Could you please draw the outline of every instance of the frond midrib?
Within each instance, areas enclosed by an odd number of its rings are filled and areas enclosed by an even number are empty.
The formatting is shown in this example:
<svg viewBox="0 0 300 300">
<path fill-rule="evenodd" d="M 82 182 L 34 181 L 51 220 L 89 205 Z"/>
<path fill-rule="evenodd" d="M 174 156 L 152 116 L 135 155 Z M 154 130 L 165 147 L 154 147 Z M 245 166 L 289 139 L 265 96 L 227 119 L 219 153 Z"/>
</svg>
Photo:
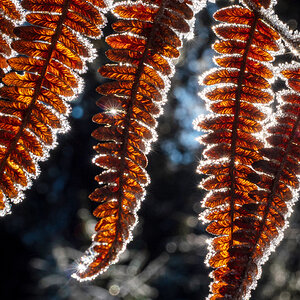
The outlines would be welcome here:
<svg viewBox="0 0 300 300">
<path fill-rule="evenodd" d="M 170 0 L 162 0 L 161 4 L 154 19 L 152 28 L 146 43 L 144 52 L 139 62 L 132 87 L 132 92 L 129 98 L 128 105 L 127 104 L 126 114 L 123 131 L 124 132 L 122 145 L 120 157 L 120 168 L 118 172 L 120 180 L 119 183 L 119 196 L 117 200 L 118 202 L 118 218 L 116 226 L 116 232 L 115 237 L 108 252 L 105 257 L 106 258 L 111 257 L 112 252 L 118 242 L 118 237 L 123 224 L 121 224 L 123 211 L 122 206 L 122 202 L 124 195 L 124 191 L 123 187 L 125 167 L 126 163 L 126 158 L 127 148 L 130 132 L 128 129 L 131 121 L 133 109 L 136 101 L 136 97 L 140 81 L 140 78 L 143 72 L 145 66 L 145 62 L 148 54 L 150 50 L 154 38 L 157 31 L 157 25 L 159 24 L 162 17 L 165 9 L 167 5 Z"/>
<path fill-rule="evenodd" d="M 243 55 L 241 67 L 239 73 L 237 88 L 235 99 L 235 111 L 233 124 L 232 128 L 231 151 L 229 167 L 230 169 L 229 173 L 231 181 L 231 187 L 230 185 L 231 194 L 230 201 L 231 235 L 229 246 L 230 248 L 233 244 L 233 234 L 235 206 L 235 200 L 234 194 L 235 196 L 235 165 L 236 151 L 238 136 L 238 128 L 239 120 L 240 104 L 243 84 L 248 57 L 248 54 L 253 40 L 256 27 L 259 17 L 257 13 L 254 13 L 254 18 L 249 35 L 249 38 L 246 44 L 245 50 Z"/>
</svg>

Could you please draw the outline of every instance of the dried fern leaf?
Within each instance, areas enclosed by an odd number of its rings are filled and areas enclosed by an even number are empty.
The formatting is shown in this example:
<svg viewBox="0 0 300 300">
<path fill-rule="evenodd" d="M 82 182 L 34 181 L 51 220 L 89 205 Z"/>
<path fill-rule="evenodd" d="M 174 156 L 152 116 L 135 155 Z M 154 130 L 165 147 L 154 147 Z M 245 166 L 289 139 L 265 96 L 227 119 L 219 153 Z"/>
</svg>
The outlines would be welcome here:
<svg viewBox="0 0 300 300">
<path fill-rule="evenodd" d="M 4 75 L 4 69 L 8 67 L 6 59 L 11 55 L 11 49 L 10 45 L 11 39 L 15 37 L 13 31 L 16 25 L 17 25 L 21 22 L 23 15 L 22 9 L 20 8 L 19 3 L 11 0 L 3 0 L 0 4 L 0 80 Z"/>
<path fill-rule="evenodd" d="M 294 57 L 296 57 L 299 61 L 300 57 L 300 32 L 297 30 L 291 30 L 287 23 L 282 22 L 276 14 L 273 8 L 277 3 L 277 0 L 238 0 L 260 15 L 260 17 L 265 23 L 269 25 L 280 34 L 283 44 L 292 52 Z"/>
<path fill-rule="evenodd" d="M 201 138 L 201 142 L 210 146 L 204 152 L 205 159 L 198 168 L 199 173 L 209 175 L 201 184 L 204 189 L 210 191 L 204 200 L 203 206 L 207 208 L 202 215 L 203 220 L 210 223 L 207 228 L 208 232 L 217 236 L 211 240 L 207 260 L 210 266 L 215 269 L 211 274 L 214 280 L 211 286 L 211 292 L 209 299 L 217 300 L 226 299 L 247 299 L 246 294 L 248 288 L 256 277 L 257 270 L 253 268 L 244 285 L 241 285 L 245 267 L 245 260 L 251 253 L 249 246 L 253 238 L 255 222 L 251 223 L 251 215 L 246 211 L 242 209 L 244 205 L 248 207 L 256 202 L 248 195 L 258 189 L 257 184 L 249 179 L 258 176 L 250 166 L 263 158 L 259 151 L 264 145 L 256 136 L 262 129 L 262 121 L 265 117 L 264 106 L 274 98 L 269 90 L 273 73 L 270 63 L 274 59 L 272 54 L 280 51 L 279 35 L 261 20 L 259 14 L 241 6 L 232 6 L 215 12 L 214 18 L 223 23 L 214 28 L 215 32 L 220 39 L 212 46 L 221 56 L 216 57 L 215 62 L 220 67 L 203 75 L 202 82 L 207 86 L 202 95 L 205 99 L 210 110 L 213 114 L 195 121 L 197 129 L 209 132 Z"/>
<path fill-rule="evenodd" d="M 190 25 L 193 21 L 193 12 L 201 7 L 192 6 L 194 1 L 186 0 L 145 0 L 133 2 L 122 2 L 115 5 L 114 12 L 120 19 L 112 25 L 116 33 L 106 38 L 107 43 L 112 47 L 107 52 L 107 57 L 117 63 L 104 66 L 99 71 L 102 76 L 116 80 L 105 83 L 98 87 L 98 92 L 103 95 L 97 103 L 104 111 L 94 116 L 93 121 L 101 125 L 91 134 L 100 142 L 95 148 L 97 155 L 94 160 L 95 164 L 105 170 L 95 178 L 101 186 L 90 195 L 90 199 L 99 203 L 93 214 L 100 219 L 95 227 L 96 233 L 93 237 L 93 243 L 81 260 L 76 274 L 72 275 L 79 280 L 90 280 L 106 270 L 111 264 L 117 261 L 119 256 L 131 238 L 131 232 L 137 220 L 136 213 L 145 194 L 145 187 L 149 182 L 148 175 L 145 170 L 147 163 L 146 155 L 150 149 L 150 143 L 156 139 L 155 127 L 157 123 L 156 119 L 162 112 L 162 105 L 166 101 L 165 96 L 169 87 L 169 79 L 173 73 L 173 65 L 170 60 L 179 57 L 178 49 L 182 43 L 182 39 L 190 30 Z"/>
<path fill-rule="evenodd" d="M 105 1 L 59 0 L 23 0 L 21 4 L 29 13 L 25 16 L 29 25 L 17 27 L 14 32 L 19 38 L 12 43 L 12 48 L 22 56 L 10 58 L 8 62 L 12 69 L 24 72 L 10 72 L 2 79 L 5 86 L 0 89 L 0 128 L 0 214 L 4 215 L 10 211 L 10 201 L 15 203 L 21 200 L 23 196 L 22 191 L 30 185 L 31 179 L 39 173 L 37 163 L 47 157 L 49 149 L 55 146 L 57 132 L 65 132 L 68 127 L 66 120 L 69 110 L 67 102 L 78 94 L 82 84 L 77 74 L 85 70 L 85 62 L 94 58 L 94 50 L 85 37 L 99 37 L 105 20 L 101 12 L 107 7 Z"/>
<path fill-rule="evenodd" d="M 297 191 L 299 187 L 299 180 L 298 176 L 300 172 L 299 164 L 300 156 L 300 63 L 283 64 L 281 74 L 285 80 L 289 89 L 279 93 L 280 106 L 276 114 L 276 121 L 267 128 L 268 135 L 267 140 L 270 146 L 259 151 L 263 155 L 263 159 L 255 162 L 252 166 L 257 170 L 264 173 L 254 177 L 257 184 L 261 189 L 250 193 L 249 195 L 254 201 L 250 206 L 246 204 L 241 207 L 242 210 L 247 212 L 248 220 L 247 227 L 252 229 L 252 239 L 248 241 L 249 251 L 243 265 L 243 272 L 240 283 L 241 289 L 240 298 L 242 294 L 242 291 L 246 289 L 250 278 L 256 278 L 252 271 L 257 269 L 260 274 L 261 264 L 267 260 L 271 251 L 273 251 L 283 236 L 283 230 L 287 225 L 289 217 L 292 211 L 292 207 L 294 203 L 298 198 Z M 249 180 L 253 179 L 252 175 Z"/>
</svg>

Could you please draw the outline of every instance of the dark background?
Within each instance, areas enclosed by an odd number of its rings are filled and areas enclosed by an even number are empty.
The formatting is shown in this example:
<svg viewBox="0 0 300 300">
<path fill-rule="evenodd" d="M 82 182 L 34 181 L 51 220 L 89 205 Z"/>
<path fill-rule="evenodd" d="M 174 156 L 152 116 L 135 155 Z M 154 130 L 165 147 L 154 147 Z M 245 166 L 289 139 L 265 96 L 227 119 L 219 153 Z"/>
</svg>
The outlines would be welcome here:
<svg viewBox="0 0 300 300">
<path fill-rule="evenodd" d="M 211 30 L 213 12 L 219 7 L 226 5 L 227 1 L 217 1 L 217 4 L 210 3 L 197 17 L 194 40 L 187 42 L 177 66 L 164 116 L 160 117 L 160 124 L 158 128 L 159 139 L 153 146 L 149 159 L 148 170 L 152 180 L 147 190 L 147 196 L 139 212 L 139 222 L 134 232 L 134 239 L 121 257 L 120 262 L 94 281 L 81 284 L 70 278 L 83 251 L 88 247 L 95 220 L 91 213 L 95 205 L 87 198 L 97 185 L 93 178 L 100 171 L 90 163 L 94 153 L 91 146 L 96 143 L 89 135 L 96 126 L 91 121 L 92 116 L 98 111 L 95 102 L 99 96 L 94 90 L 102 80 L 96 69 L 107 61 L 103 53 L 106 46 L 103 39 L 94 43 L 98 50 L 98 57 L 84 76 L 85 90 L 72 105 L 73 110 L 69 119 L 72 130 L 58 138 L 59 146 L 50 152 L 51 158 L 46 162 L 41 163 L 41 174 L 30 190 L 26 192 L 26 199 L 21 203 L 12 207 L 13 214 L 0 219 L 0 267 L 0 300 L 22 299 L 45 300 L 84 300 L 99 299 L 112 300 L 123 299 L 128 300 L 139 299 L 183 300 L 204 299 L 208 295 L 209 275 L 210 270 L 205 264 L 207 235 L 202 224 L 197 219 L 201 207 L 202 191 L 196 188 L 202 177 L 194 172 L 204 148 L 194 140 L 199 134 L 192 129 L 192 122 L 198 114 L 206 113 L 203 101 L 197 95 L 200 89 L 197 76 L 213 66 L 212 60 L 213 52 L 210 47 L 215 38 Z M 282 243 L 264 266 L 264 271 L 252 299 L 258 300 L 293 300 L 300 299 L 300 222 L 299 205 L 296 204 L 294 213 Z M 299 27 L 300 0 L 279 0 L 276 11 L 282 20 L 288 23 L 292 29 Z M 105 30 L 105 34 L 112 33 L 109 25 Z M 292 55 L 288 53 L 288 59 L 292 59 Z M 109 16 L 110 23 L 113 18 Z"/>
</svg>

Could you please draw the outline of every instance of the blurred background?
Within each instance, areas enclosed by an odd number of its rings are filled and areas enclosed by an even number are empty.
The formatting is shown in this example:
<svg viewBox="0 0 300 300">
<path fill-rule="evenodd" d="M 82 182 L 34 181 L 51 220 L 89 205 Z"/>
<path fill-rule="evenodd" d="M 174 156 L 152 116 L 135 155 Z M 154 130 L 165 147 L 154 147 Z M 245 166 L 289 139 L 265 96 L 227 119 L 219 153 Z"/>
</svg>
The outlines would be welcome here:
<svg viewBox="0 0 300 300">
<path fill-rule="evenodd" d="M 72 129 L 65 135 L 58 138 L 59 146 L 51 152 L 51 157 L 48 161 L 41 164 L 41 174 L 26 195 L 26 199 L 21 203 L 12 207 L 13 214 L 0 219 L 0 267 L 0 300 L 17 300 L 90 300 L 94 299 L 115 300 L 148 300 L 153 299 L 170 300 L 182 300 L 205 299 L 210 281 L 208 275 L 210 270 L 205 264 L 207 234 L 203 226 L 198 220 L 198 214 L 202 211 L 201 202 L 204 192 L 197 188 L 201 176 L 194 173 L 203 149 L 194 139 L 201 134 L 192 129 L 192 122 L 198 115 L 207 113 L 204 103 L 197 95 L 201 88 L 197 83 L 199 74 L 214 66 L 212 59 L 214 53 L 210 46 L 215 39 L 211 27 L 214 23 L 212 15 L 218 8 L 228 5 L 228 1 L 217 1 L 211 4 L 196 16 L 195 38 L 186 43 L 176 67 L 176 74 L 173 79 L 164 116 L 160 117 L 158 131 L 159 139 L 153 146 L 149 159 L 148 169 L 152 181 L 147 190 L 147 196 L 139 212 L 139 222 L 134 231 L 134 239 L 123 254 L 118 264 L 114 265 L 104 274 L 94 281 L 80 284 L 70 277 L 75 269 L 80 257 L 90 244 L 90 238 L 96 221 L 92 215 L 95 205 L 87 197 L 98 186 L 93 178 L 100 171 L 90 163 L 94 153 L 91 147 L 97 143 L 89 136 L 96 125 L 92 123 L 91 118 L 99 109 L 94 102 L 100 97 L 94 90 L 103 80 L 97 72 L 98 67 L 107 62 L 103 51 L 108 48 L 103 39 L 93 43 L 98 50 L 98 58 L 89 67 L 89 71 L 83 76 L 85 81 L 85 90 L 72 105 L 73 109 L 69 121 Z M 282 243 L 264 266 L 262 276 L 252 297 L 257 300 L 300 300 L 300 205 L 296 204 L 294 212 Z M 299 28 L 300 0 L 279 0 L 276 10 L 281 19 L 289 25 L 291 29 Z M 105 30 L 106 35 L 112 32 L 109 24 Z M 110 14 L 108 18 L 110 23 L 115 21 Z M 293 55 L 288 54 L 290 60 Z"/>
</svg>

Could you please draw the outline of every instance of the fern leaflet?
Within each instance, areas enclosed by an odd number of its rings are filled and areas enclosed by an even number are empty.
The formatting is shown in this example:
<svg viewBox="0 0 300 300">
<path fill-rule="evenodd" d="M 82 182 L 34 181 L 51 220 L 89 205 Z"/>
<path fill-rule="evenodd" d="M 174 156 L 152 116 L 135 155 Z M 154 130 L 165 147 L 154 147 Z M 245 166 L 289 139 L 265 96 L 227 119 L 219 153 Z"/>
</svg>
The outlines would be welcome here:
<svg viewBox="0 0 300 300">
<path fill-rule="evenodd" d="M 73 275 L 78 280 L 89 280 L 106 270 L 111 264 L 115 262 L 131 238 L 131 232 L 137 220 L 136 213 L 145 194 L 145 187 L 149 182 L 148 175 L 145 170 L 147 159 L 145 155 L 149 152 L 151 142 L 156 139 L 155 128 L 157 124 L 156 118 L 161 114 L 162 108 L 169 85 L 169 79 L 173 73 L 173 66 L 170 59 L 180 57 L 178 49 L 181 45 L 183 36 L 191 30 L 189 24 L 193 19 L 193 2 L 189 0 L 145 0 L 133 2 L 120 2 L 114 8 L 114 13 L 121 19 L 114 23 L 113 28 L 117 33 L 106 38 L 107 43 L 113 48 L 106 52 L 108 58 L 118 63 L 104 66 L 99 70 L 101 75 L 115 81 L 102 84 L 97 91 L 104 96 L 96 103 L 105 111 L 94 116 L 93 120 L 101 126 L 91 134 L 100 142 L 95 148 L 98 153 L 94 160 L 95 164 L 105 170 L 95 178 L 101 186 L 90 195 L 90 199 L 100 204 L 93 213 L 99 220 L 95 228 L 96 232 L 93 238 L 93 243 L 79 265 L 77 273 Z M 200 8 L 199 4 L 194 6 L 195 11 Z"/>
<path fill-rule="evenodd" d="M 203 77 L 203 83 L 214 88 L 206 88 L 203 94 L 210 109 L 214 114 L 203 119 L 199 118 L 195 123 L 197 128 L 209 132 L 200 140 L 209 146 L 204 153 L 206 160 L 201 163 L 198 172 L 209 175 L 202 183 L 202 187 L 210 191 L 204 200 L 204 205 L 207 209 L 203 214 L 203 220 L 210 223 L 207 228 L 208 232 L 217 236 L 211 240 L 210 249 L 207 260 L 211 267 L 216 269 L 211 273 L 214 280 L 211 286 L 211 294 L 209 299 L 245 299 L 248 285 L 254 280 L 255 276 L 247 278 L 247 284 L 241 286 L 245 267 L 245 261 L 251 252 L 250 244 L 253 237 L 248 215 L 244 213 L 242 206 L 253 204 L 253 199 L 248 195 L 259 187 L 249 179 L 250 174 L 254 177 L 251 165 L 262 158 L 258 150 L 263 147 L 263 143 L 254 136 L 262 130 L 261 121 L 266 117 L 262 110 L 263 106 L 272 100 L 272 94 L 268 91 L 273 74 L 269 65 L 273 60 L 272 52 L 277 52 L 281 49 L 277 41 L 281 38 L 272 28 L 264 23 L 257 12 L 241 6 L 232 6 L 215 12 L 214 18 L 224 23 L 213 28 L 221 40 L 214 43 L 214 48 L 221 56 L 215 58 L 218 69 L 211 71 Z M 253 267 L 250 274 L 254 274 L 258 271 Z"/>
<path fill-rule="evenodd" d="M 286 81 L 290 89 L 277 94 L 281 99 L 281 104 L 276 115 L 276 123 L 268 127 L 269 136 L 267 138 L 270 147 L 261 149 L 260 153 L 264 156 L 263 160 L 256 161 L 252 166 L 257 170 L 263 173 L 259 177 L 255 176 L 255 180 L 261 189 L 250 193 L 249 196 L 255 201 L 250 205 L 243 205 L 241 209 L 248 218 L 248 226 L 251 230 L 252 240 L 249 244 L 250 254 L 244 264 L 244 268 L 241 285 L 246 287 L 250 278 L 254 277 L 251 271 L 259 268 L 262 263 L 267 260 L 270 250 L 274 250 L 276 246 L 283 236 L 282 232 L 287 225 L 287 219 L 290 215 L 293 203 L 296 201 L 298 196 L 296 192 L 299 187 L 299 180 L 297 176 L 300 174 L 299 164 L 300 152 L 300 73 L 300 63 L 289 64 L 284 65 L 281 74 Z"/>
<path fill-rule="evenodd" d="M 21 75 L 17 72 L 10 72 L 2 79 L 5 86 L 0 89 L 0 113 L 0 202 L 1 216 L 10 211 L 10 202 L 19 202 L 23 196 L 22 190 L 28 188 L 32 177 L 36 176 L 38 172 L 37 162 L 46 158 L 49 149 L 56 145 L 56 133 L 65 131 L 68 127 L 65 118 L 69 110 L 66 100 L 76 96 L 80 89 L 81 84 L 77 73 L 85 70 L 85 61 L 93 59 L 93 51 L 87 41 L 81 36 L 94 37 L 99 37 L 101 33 L 100 28 L 104 23 L 104 18 L 100 11 L 106 8 L 106 3 L 101 0 L 84 1 L 80 0 L 23 0 L 21 5 L 30 12 L 26 16 L 26 20 L 30 25 L 15 28 L 15 34 L 20 38 L 12 43 L 12 48 L 23 56 L 11 58 L 7 61 L 13 70 L 25 72 Z"/>
</svg>

